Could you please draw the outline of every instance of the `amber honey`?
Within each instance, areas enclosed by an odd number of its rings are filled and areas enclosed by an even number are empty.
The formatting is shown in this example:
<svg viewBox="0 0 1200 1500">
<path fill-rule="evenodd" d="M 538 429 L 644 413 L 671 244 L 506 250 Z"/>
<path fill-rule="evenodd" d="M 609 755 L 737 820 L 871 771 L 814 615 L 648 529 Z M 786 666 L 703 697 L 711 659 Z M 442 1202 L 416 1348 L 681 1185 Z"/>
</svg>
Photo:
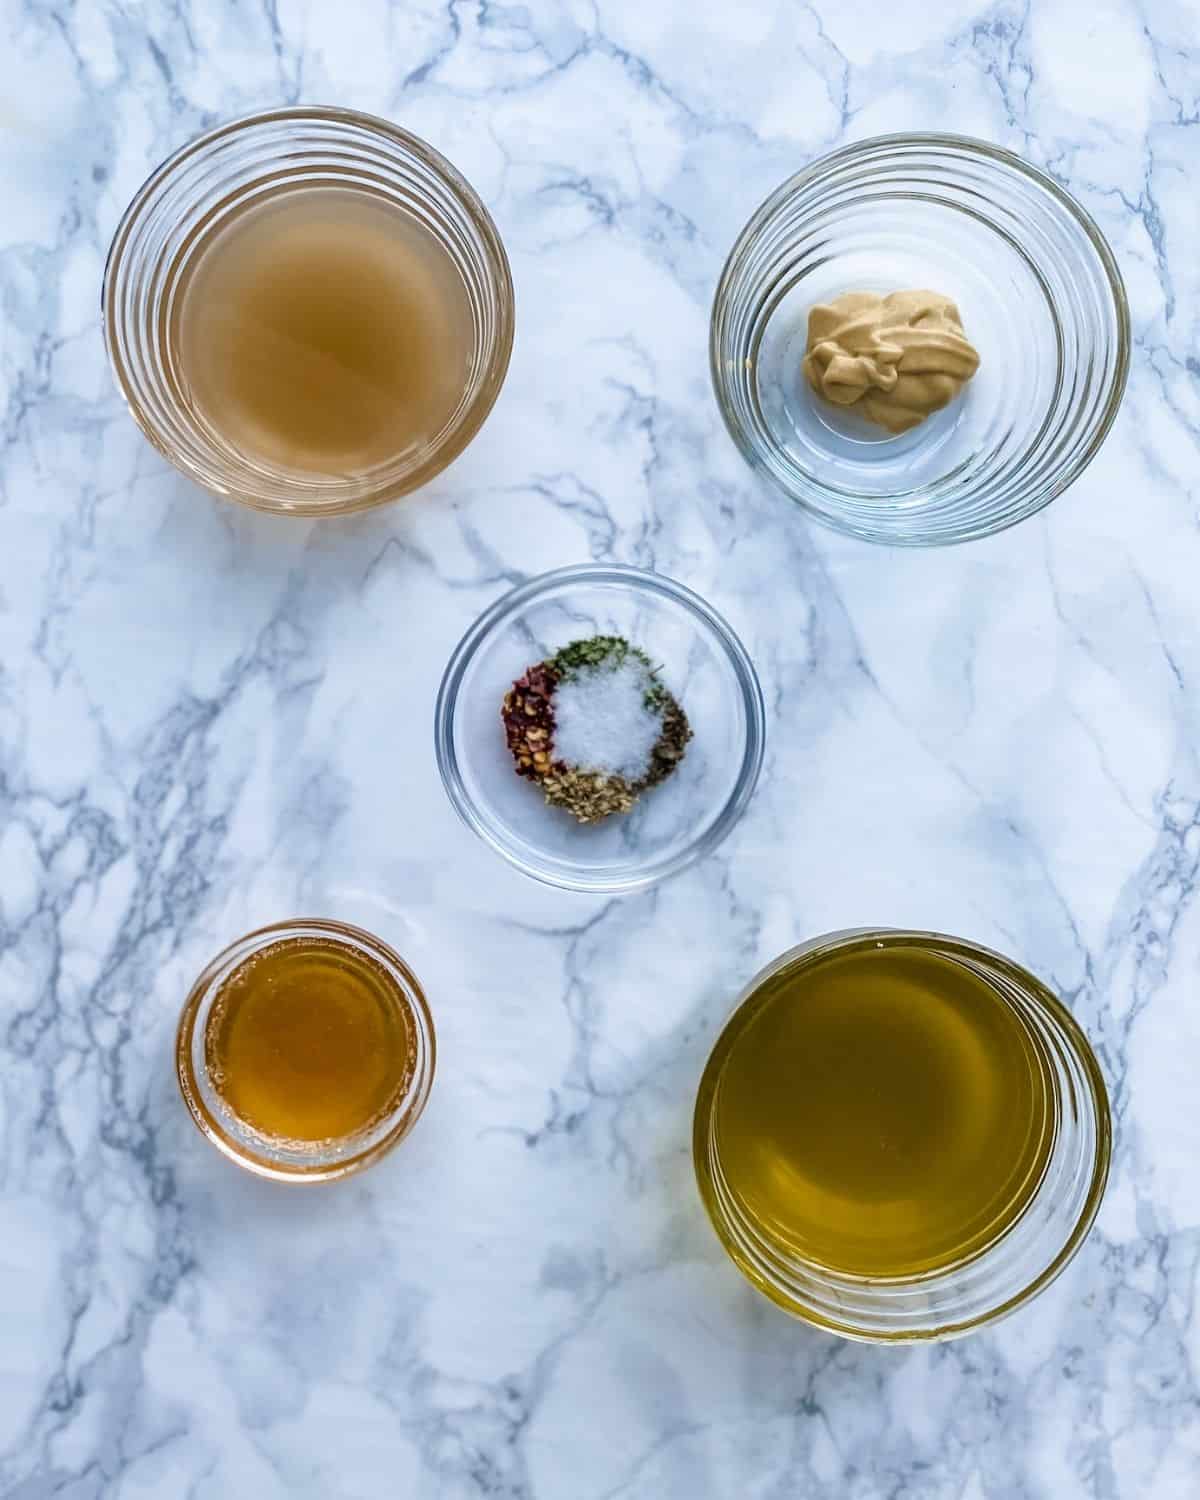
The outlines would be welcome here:
<svg viewBox="0 0 1200 1500">
<path fill-rule="evenodd" d="M 416 1030 L 409 1002 L 388 970 L 367 952 L 330 935 L 287 936 L 248 955 L 223 979 L 209 1011 L 203 1039 L 206 1078 L 222 1103 L 236 1119 L 278 1142 L 311 1143 L 342 1139 L 368 1130 L 396 1107 L 410 1085 L 416 1060 Z"/>
<path fill-rule="evenodd" d="M 250 460 L 333 477 L 363 474 L 433 443 L 454 415 L 468 386 L 475 339 L 467 289 L 448 251 L 422 222 L 389 200 L 360 189 L 325 185 L 284 190 L 231 214 L 181 275 L 173 320 L 181 384 L 205 422 Z"/>
<path fill-rule="evenodd" d="M 815 958 L 808 954 L 770 974 L 748 998 L 717 1044 L 701 1092 L 700 1110 L 711 1110 L 711 1153 L 738 1213 L 778 1255 L 810 1261 L 838 1273 L 868 1277 L 908 1277 L 961 1262 L 998 1239 L 1017 1220 L 1040 1184 L 1055 1137 L 1049 1074 L 1035 1035 L 1008 997 L 970 964 L 934 950 L 864 941 Z M 702 1173 L 702 1192 L 712 1193 L 712 1181 Z"/>
</svg>

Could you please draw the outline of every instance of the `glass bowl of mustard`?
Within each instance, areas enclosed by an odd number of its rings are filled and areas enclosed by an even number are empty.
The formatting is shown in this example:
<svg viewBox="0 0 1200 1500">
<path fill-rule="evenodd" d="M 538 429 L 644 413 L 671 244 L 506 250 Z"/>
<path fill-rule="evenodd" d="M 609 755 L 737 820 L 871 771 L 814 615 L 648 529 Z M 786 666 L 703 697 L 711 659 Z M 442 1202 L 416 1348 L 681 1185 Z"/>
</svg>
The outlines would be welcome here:
<svg viewBox="0 0 1200 1500">
<path fill-rule="evenodd" d="M 282 1182 L 317 1182 L 347 1176 L 371 1165 L 407 1135 L 423 1112 L 433 1081 L 436 1049 L 434 1026 L 421 985 L 400 956 L 377 936 L 343 922 L 298 918 L 259 929 L 235 941 L 212 960 L 196 980 L 182 1008 L 176 1039 L 176 1070 L 182 1097 L 197 1127 L 229 1160 L 258 1175 Z"/>
<path fill-rule="evenodd" d="M 824 935 L 784 953 L 750 981 L 714 1046 L 699 1086 L 694 1121 L 694 1161 L 701 1198 L 725 1251 L 754 1286 L 791 1315 L 847 1338 L 879 1343 L 950 1339 L 991 1323 L 1029 1302 L 1063 1270 L 1086 1238 L 1102 1200 L 1111 1154 L 1110 1110 L 1100 1067 L 1083 1031 L 1059 999 L 1022 966 L 975 943 L 931 932 L 860 929 Z"/>
<path fill-rule="evenodd" d="M 711 374 L 725 424 L 750 465 L 821 523 L 865 540 L 894 545 L 934 545 L 967 541 L 1005 529 L 1044 508 L 1082 473 L 1104 440 L 1120 405 L 1128 373 L 1130 337 L 1127 301 L 1116 261 L 1098 226 L 1061 184 L 1012 153 L 981 141 L 951 135 L 921 134 L 875 137 L 824 156 L 783 184 L 752 216 L 729 255 L 714 298 L 710 342 Z M 913 296 L 909 317 L 964 335 L 966 356 L 950 369 L 953 396 L 906 430 L 895 431 L 861 416 L 871 402 L 839 407 L 806 362 L 817 338 L 809 316 L 826 319 L 822 333 L 837 336 L 837 312 L 872 297 Z"/>
</svg>

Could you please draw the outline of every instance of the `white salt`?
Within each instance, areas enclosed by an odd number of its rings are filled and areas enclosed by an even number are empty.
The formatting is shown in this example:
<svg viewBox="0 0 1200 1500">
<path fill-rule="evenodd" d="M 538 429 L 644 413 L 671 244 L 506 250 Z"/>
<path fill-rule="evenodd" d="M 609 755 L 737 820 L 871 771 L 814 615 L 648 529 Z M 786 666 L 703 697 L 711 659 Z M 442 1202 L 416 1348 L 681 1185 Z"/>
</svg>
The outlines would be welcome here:
<svg viewBox="0 0 1200 1500">
<path fill-rule="evenodd" d="M 662 732 L 662 713 L 646 706 L 645 699 L 654 682 L 645 665 L 629 656 L 620 664 L 585 668 L 558 683 L 553 699 L 554 720 L 553 757 L 581 770 L 621 776 L 635 784 L 649 772 L 651 753 Z"/>
</svg>

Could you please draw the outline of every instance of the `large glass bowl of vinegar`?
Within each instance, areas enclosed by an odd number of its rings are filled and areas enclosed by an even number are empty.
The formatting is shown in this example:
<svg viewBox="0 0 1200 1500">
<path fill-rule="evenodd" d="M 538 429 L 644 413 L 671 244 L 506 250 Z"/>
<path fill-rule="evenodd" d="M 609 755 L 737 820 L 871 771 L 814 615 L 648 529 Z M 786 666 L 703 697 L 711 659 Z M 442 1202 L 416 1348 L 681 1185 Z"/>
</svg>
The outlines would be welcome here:
<svg viewBox="0 0 1200 1500">
<path fill-rule="evenodd" d="M 210 492 L 267 512 L 313 518 L 356 511 L 395 500 L 437 476 L 473 439 L 493 406 L 507 371 L 514 331 L 513 285 L 504 246 L 483 201 L 460 173 L 428 143 L 386 120 L 342 108 L 299 106 L 266 111 L 220 125 L 175 152 L 153 172 L 131 201 L 112 239 L 101 292 L 105 339 L 116 382 L 140 430 L 171 463 Z"/>
<path fill-rule="evenodd" d="M 1035 977 L 1000 954 L 956 938 L 928 932 L 859 929 L 820 937 L 784 953 L 749 982 L 713 1049 L 700 1083 L 694 1118 L 694 1161 L 702 1200 L 724 1248 L 752 1284 L 787 1312 L 830 1332 L 871 1343 L 955 1338 L 1013 1312 L 1046 1287 L 1077 1252 L 1097 1213 L 1107 1177 L 1111 1138 L 1109 1107 L 1100 1068 L 1084 1034 L 1061 1002 Z"/>
</svg>

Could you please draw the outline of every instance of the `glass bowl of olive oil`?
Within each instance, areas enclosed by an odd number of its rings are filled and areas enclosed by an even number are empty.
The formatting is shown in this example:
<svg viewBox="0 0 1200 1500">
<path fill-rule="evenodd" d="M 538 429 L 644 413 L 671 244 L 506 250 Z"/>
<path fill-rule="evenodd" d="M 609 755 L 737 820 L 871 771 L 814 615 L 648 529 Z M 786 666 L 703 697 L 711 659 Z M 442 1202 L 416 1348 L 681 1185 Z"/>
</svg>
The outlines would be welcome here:
<svg viewBox="0 0 1200 1500">
<path fill-rule="evenodd" d="M 701 1197 L 727 1253 L 755 1286 L 791 1314 L 846 1337 L 882 1342 L 953 1338 L 1011 1312 L 1048 1285 L 1077 1251 L 1096 1215 L 1107 1177 L 1112 1133 L 1103 1075 L 1085 1036 L 1061 1002 L 1036 978 L 999 954 L 956 938 L 925 932 L 858 930 L 821 937 L 783 954 L 751 981 L 712 1051 L 700 1084 L 694 1120 L 694 1157 Z"/>
<path fill-rule="evenodd" d="M 425 997 L 412 971 L 390 947 L 366 931 L 343 923 L 312 919 L 280 923 L 248 934 L 220 953 L 197 979 L 184 1005 L 177 1032 L 176 1065 L 182 1095 L 196 1125 L 230 1160 L 259 1175 L 282 1181 L 314 1182 L 349 1175 L 371 1164 L 408 1134 L 421 1114 L 430 1091 L 435 1065 L 435 1032 Z"/>
</svg>

